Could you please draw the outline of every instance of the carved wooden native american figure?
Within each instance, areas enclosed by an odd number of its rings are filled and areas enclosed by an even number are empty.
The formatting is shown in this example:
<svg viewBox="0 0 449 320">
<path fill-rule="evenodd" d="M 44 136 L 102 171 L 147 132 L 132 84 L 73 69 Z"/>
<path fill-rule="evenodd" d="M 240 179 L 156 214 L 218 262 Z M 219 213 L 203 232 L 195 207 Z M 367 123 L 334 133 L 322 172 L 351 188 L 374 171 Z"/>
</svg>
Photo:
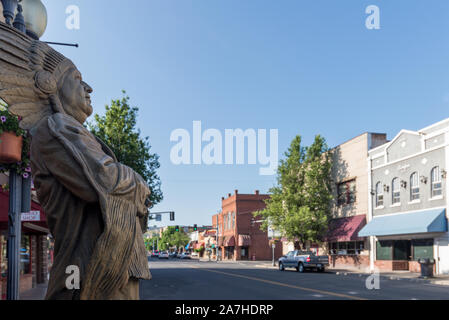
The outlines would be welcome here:
<svg viewBox="0 0 449 320">
<path fill-rule="evenodd" d="M 128 167 L 119 163 L 110 149 L 82 125 L 93 112 L 89 95 L 93 90 L 83 81 L 80 73 L 72 62 L 46 44 L 32 39 L 0 21 L 0 96 L 9 106 L 9 111 L 22 118 L 19 126 L 30 131 L 32 138 L 31 149 L 32 173 L 39 200 L 46 213 L 49 228 L 55 241 L 54 264 L 51 270 L 46 299 L 139 299 L 139 279 L 151 279 L 141 230 L 146 227 L 147 199 L 151 191 L 141 176 Z M 67 266 L 78 266 L 80 273 L 80 290 L 70 290 L 66 288 Z"/>
</svg>

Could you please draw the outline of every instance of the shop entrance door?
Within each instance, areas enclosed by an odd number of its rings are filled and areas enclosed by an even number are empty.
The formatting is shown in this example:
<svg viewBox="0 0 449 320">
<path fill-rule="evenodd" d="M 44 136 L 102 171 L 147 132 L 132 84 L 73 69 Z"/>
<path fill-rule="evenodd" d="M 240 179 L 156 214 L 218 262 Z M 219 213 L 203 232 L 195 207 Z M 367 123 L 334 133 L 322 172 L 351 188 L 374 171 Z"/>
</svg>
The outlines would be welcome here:
<svg viewBox="0 0 449 320">
<path fill-rule="evenodd" d="M 394 241 L 393 250 L 393 270 L 409 270 L 409 263 L 408 263 L 411 259 L 411 241 L 409 240 L 397 240 L 399 241 Z"/>
</svg>

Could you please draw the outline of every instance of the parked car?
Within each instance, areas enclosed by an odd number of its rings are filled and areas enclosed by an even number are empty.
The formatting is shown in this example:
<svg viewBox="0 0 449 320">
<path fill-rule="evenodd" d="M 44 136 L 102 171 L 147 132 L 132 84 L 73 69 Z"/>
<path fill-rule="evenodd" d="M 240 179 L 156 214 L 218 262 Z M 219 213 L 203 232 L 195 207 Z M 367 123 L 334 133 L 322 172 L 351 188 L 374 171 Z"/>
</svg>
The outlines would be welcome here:
<svg viewBox="0 0 449 320">
<path fill-rule="evenodd" d="M 153 251 L 151 255 L 151 258 L 158 258 L 159 254 L 159 252 L 157 251 Z"/>
<path fill-rule="evenodd" d="M 191 259 L 191 257 L 189 253 L 187 252 L 182 253 L 179 257 L 181 259 Z"/>
<path fill-rule="evenodd" d="M 178 255 L 177 252 L 172 252 L 169 254 L 169 258 L 177 258 Z"/>
<path fill-rule="evenodd" d="M 158 258 L 161 259 L 169 259 L 169 255 L 168 252 L 164 251 L 162 252 L 160 252 Z"/>
<path fill-rule="evenodd" d="M 315 269 L 319 272 L 324 272 L 325 268 L 329 266 L 329 258 L 327 255 L 321 256 L 316 256 L 313 252 L 309 251 L 303 251 L 298 250 L 294 251 L 291 251 L 286 255 L 282 257 L 278 260 L 279 270 L 283 271 L 287 268 L 296 268 L 297 271 L 302 273 L 307 269 Z"/>
<path fill-rule="evenodd" d="M 199 253 L 197 252 L 192 252 L 191 257 L 194 258 L 199 258 Z"/>
</svg>

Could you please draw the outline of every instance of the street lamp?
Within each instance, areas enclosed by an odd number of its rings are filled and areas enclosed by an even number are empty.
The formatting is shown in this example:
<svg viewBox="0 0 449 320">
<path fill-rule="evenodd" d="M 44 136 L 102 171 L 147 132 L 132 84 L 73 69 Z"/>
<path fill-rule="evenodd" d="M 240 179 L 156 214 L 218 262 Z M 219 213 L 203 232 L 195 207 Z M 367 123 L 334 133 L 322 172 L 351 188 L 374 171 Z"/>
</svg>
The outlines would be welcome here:
<svg viewBox="0 0 449 320">
<path fill-rule="evenodd" d="M 38 40 L 44 33 L 46 29 L 47 25 L 47 11 L 43 3 L 39 0 L 21 0 L 21 4 L 23 9 L 23 15 L 25 20 L 26 32 L 32 39 Z"/>
</svg>

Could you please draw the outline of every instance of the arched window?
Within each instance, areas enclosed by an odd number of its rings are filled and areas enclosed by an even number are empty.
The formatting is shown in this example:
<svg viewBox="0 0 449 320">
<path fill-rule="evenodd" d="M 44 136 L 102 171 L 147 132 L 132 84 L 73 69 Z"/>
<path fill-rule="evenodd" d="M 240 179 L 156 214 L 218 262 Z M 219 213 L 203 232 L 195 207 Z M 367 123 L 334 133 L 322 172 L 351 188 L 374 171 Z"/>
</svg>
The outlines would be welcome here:
<svg viewBox="0 0 449 320">
<path fill-rule="evenodd" d="M 433 168 L 431 172 L 431 195 L 432 197 L 441 196 L 442 194 L 442 186 L 440 170 L 438 166 L 437 166 Z"/>
<path fill-rule="evenodd" d="M 383 187 L 381 182 L 378 182 L 376 185 L 376 207 L 379 207 L 383 206 L 384 201 L 383 200 Z"/>
<path fill-rule="evenodd" d="M 392 203 L 393 205 L 399 203 L 400 203 L 400 182 L 399 178 L 394 178 L 392 181 Z"/>
<path fill-rule="evenodd" d="M 414 172 L 410 177 L 410 201 L 419 200 L 420 196 L 419 183 L 419 176 L 417 172 Z"/>
</svg>

